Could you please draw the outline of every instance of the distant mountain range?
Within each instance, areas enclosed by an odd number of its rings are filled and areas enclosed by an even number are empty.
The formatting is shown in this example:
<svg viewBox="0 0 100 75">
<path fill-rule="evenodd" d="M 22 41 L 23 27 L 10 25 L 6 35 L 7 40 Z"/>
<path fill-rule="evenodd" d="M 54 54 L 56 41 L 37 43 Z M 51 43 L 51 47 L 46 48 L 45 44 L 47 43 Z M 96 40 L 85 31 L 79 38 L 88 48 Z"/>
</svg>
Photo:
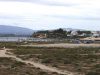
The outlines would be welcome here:
<svg viewBox="0 0 100 75">
<path fill-rule="evenodd" d="M 0 25 L 0 34 L 12 34 L 25 35 L 31 35 L 35 32 L 40 31 L 45 31 L 43 30 L 34 30 L 26 28 L 14 26 L 2 25 Z M 83 29 L 79 29 L 65 28 L 61 28 L 64 30 L 81 30 Z M 55 28 L 55 30 L 56 30 L 56 29 Z"/>
</svg>

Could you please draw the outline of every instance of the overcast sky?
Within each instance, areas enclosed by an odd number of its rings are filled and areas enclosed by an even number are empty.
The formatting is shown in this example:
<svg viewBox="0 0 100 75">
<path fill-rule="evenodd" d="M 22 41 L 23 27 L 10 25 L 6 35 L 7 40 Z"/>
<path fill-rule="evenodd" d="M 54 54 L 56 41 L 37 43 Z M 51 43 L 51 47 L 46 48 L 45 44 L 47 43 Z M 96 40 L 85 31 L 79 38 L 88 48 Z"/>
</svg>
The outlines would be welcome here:
<svg viewBox="0 0 100 75">
<path fill-rule="evenodd" d="M 100 0 L 0 0 L 0 25 L 7 25 L 23 27 L 29 28 L 34 30 L 43 29 L 48 29 L 65 28 L 77 28 L 91 30 L 100 30 Z"/>
</svg>

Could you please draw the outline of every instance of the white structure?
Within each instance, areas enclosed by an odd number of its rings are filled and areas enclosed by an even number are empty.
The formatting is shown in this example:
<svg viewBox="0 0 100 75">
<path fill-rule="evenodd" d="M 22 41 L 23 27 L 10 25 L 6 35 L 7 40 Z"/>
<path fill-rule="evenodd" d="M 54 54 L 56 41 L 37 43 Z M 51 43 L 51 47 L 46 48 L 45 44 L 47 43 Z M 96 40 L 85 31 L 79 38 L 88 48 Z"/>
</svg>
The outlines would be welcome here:
<svg viewBox="0 0 100 75">
<path fill-rule="evenodd" d="M 77 30 L 73 31 L 72 30 L 71 35 L 78 35 L 77 31 L 75 31 Z"/>
<path fill-rule="evenodd" d="M 98 32 L 96 31 L 92 31 L 90 32 L 94 35 L 92 36 L 100 36 Z"/>
<path fill-rule="evenodd" d="M 88 34 L 85 33 L 80 34 L 82 35 L 77 35 L 80 36 L 84 36 Z"/>
<path fill-rule="evenodd" d="M 99 34 L 97 33 L 93 33 L 93 36 L 99 36 Z"/>
</svg>

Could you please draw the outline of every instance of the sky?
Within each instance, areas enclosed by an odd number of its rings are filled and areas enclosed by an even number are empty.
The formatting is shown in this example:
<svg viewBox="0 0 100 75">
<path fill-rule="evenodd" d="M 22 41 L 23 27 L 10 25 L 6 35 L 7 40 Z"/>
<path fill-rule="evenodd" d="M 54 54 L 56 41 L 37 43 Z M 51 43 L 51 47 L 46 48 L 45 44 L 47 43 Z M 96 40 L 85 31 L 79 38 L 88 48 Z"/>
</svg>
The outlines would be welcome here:
<svg viewBox="0 0 100 75">
<path fill-rule="evenodd" d="M 38 30 L 42 29 L 47 30 L 59 28 L 74 28 L 90 30 L 100 30 L 100 0 L 0 0 L 0 25 L 5 25 L 16 26 L 23 27 L 35 30 Z"/>
</svg>

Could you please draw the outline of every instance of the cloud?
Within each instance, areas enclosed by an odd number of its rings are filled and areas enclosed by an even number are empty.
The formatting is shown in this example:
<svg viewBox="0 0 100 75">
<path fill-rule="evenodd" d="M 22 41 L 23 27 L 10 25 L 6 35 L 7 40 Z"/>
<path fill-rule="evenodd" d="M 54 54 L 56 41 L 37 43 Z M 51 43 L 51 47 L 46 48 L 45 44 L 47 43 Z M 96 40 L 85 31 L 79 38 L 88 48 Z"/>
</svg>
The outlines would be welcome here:
<svg viewBox="0 0 100 75">
<path fill-rule="evenodd" d="M 77 9 L 77 7 L 73 8 L 75 7 L 70 7 L 58 6 L 54 6 L 38 5 L 29 3 L 13 2 L 8 3 L 6 2 L 0 2 L 0 16 L 1 18 L 5 18 L 12 19 L 12 18 L 17 19 L 26 19 L 30 20 L 37 19 L 35 15 L 40 15 L 37 17 L 39 17 L 38 19 L 42 17 L 40 16 L 46 16 L 47 18 L 49 17 L 56 18 L 60 18 L 64 20 L 64 19 L 67 20 L 65 19 L 72 20 L 83 20 L 81 19 L 86 20 L 84 19 L 89 20 L 98 20 L 100 19 L 99 10 L 95 9 L 87 9 L 89 8 L 86 4 L 87 8 L 86 7 L 82 9 Z M 83 5 L 82 7 L 84 7 Z M 43 20 L 43 17 L 42 18 Z"/>
<path fill-rule="evenodd" d="M 46 29 L 46 26 L 48 30 L 49 29 L 61 27 L 81 27 L 85 29 L 88 25 L 89 27 L 87 29 L 91 27 L 92 26 L 96 29 L 95 25 L 99 26 L 100 24 L 100 13 L 99 15 L 100 7 L 99 0 L 90 0 L 92 1 L 86 0 L 55 0 L 0 0 L 0 24 L 7 24 L 11 25 L 20 26 L 24 27 L 25 26 L 32 29 L 37 29 L 42 28 Z M 84 25 L 86 26 L 83 26 Z"/>
<path fill-rule="evenodd" d="M 65 2 L 61 2 L 58 0 L 59 1 L 55 0 L 0 0 L 4 2 L 4 1 L 7 2 L 27 2 L 41 5 L 56 6 L 65 6 L 69 7 L 72 6 L 76 6 L 80 4 L 75 3 Z"/>
<path fill-rule="evenodd" d="M 94 7 L 95 6 L 96 8 L 99 4 L 100 0 L 90 0 L 92 1 L 88 0 L 80 0 L 82 1 L 78 0 L 0 0 L 0 1 L 5 2 L 27 2 L 41 5 L 55 6 L 65 6 L 69 7 L 72 6 L 76 6 L 80 7 L 82 5 L 89 5 Z M 94 4 L 95 5 L 93 5 L 93 4 Z"/>
</svg>

